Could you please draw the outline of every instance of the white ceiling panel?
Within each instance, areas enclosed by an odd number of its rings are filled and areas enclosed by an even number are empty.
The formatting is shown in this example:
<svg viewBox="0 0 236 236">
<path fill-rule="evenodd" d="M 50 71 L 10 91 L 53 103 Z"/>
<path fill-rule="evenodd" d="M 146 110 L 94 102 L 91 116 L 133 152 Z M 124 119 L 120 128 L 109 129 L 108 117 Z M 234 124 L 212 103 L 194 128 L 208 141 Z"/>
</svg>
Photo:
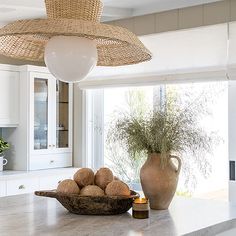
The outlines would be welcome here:
<svg viewBox="0 0 236 236">
<path fill-rule="evenodd" d="M 104 9 L 102 21 L 108 21 L 118 19 L 126 18 L 134 16 L 157 12 L 179 8 L 219 1 L 220 0 L 103 0 L 104 5 Z M 44 18 L 46 17 L 46 13 L 44 4 L 44 0 L 0 0 L 0 26 L 4 25 L 7 23 L 20 19 Z"/>
</svg>

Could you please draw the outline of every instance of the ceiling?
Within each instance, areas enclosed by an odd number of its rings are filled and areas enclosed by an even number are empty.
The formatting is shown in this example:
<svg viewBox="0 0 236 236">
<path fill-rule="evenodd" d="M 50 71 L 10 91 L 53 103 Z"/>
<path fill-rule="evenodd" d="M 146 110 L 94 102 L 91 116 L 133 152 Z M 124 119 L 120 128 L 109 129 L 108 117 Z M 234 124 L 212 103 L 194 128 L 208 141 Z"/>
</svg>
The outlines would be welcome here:
<svg viewBox="0 0 236 236">
<path fill-rule="evenodd" d="M 159 12 L 169 10 L 191 6 L 207 3 L 221 1 L 219 0 L 103 0 L 104 4 L 104 9 L 103 13 L 102 22 L 107 21 L 119 19 L 126 18 L 134 16 L 147 14 L 155 12 Z M 8 23 L 20 19 L 45 18 L 46 14 L 44 4 L 44 0 L 0 0 L 0 26 L 3 26 Z"/>
</svg>

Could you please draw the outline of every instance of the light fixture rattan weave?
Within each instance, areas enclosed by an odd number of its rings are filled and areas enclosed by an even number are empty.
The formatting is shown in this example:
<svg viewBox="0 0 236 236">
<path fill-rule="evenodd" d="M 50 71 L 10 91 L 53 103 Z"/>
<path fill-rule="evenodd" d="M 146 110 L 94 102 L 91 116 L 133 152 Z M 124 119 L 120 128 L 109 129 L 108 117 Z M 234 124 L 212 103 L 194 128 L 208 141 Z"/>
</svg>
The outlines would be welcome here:
<svg viewBox="0 0 236 236">
<path fill-rule="evenodd" d="M 114 66 L 134 64 L 150 60 L 152 55 L 135 35 L 126 29 L 119 27 L 100 23 L 100 20 L 102 12 L 102 3 L 98 0 L 45 0 L 48 19 L 22 20 L 14 22 L 0 29 L 0 54 L 10 57 L 35 62 L 44 62 L 44 51 L 46 43 L 51 37 L 60 35 L 67 36 L 73 36 L 84 37 L 96 40 L 98 52 L 98 66 Z"/>
</svg>

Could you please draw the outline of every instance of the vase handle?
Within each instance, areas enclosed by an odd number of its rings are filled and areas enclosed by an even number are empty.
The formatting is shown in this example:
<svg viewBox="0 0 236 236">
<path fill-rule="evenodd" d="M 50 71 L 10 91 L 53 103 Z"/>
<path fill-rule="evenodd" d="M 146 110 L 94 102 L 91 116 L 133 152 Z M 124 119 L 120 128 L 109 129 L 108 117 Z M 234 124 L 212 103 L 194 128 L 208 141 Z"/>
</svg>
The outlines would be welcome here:
<svg viewBox="0 0 236 236">
<path fill-rule="evenodd" d="M 170 156 L 170 159 L 176 159 L 178 162 L 178 167 L 176 171 L 177 174 L 179 174 L 181 169 L 182 163 L 181 159 L 177 156 Z"/>
<path fill-rule="evenodd" d="M 3 166 L 7 164 L 8 163 L 7 159 L 4 158 L 3 161 Z"/>
</svg>

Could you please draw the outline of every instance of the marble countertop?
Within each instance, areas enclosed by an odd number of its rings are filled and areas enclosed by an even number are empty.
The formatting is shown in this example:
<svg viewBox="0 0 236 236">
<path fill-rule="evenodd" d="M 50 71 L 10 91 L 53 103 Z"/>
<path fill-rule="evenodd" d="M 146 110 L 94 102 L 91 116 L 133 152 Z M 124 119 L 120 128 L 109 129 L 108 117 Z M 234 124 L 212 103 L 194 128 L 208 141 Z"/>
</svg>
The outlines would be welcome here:
<svg viewBox="0 0 236 236">
<path fill-rule="evenodd" d="M 63 173 L 71 172 L 75 172 L 79 169 L 77 168 L 72 167 L 69 167 L 65 168 L 59 168 L 42 170 L 28 171 L 16 171 L 8 170 L 0 171 L 0 182 L 1 180 L 12 179 L 23 177 L 28 177 L 33 176 L 31 177 L 37 176 L 54 175 L 59 175 Z"/>
<path fill-rule="evenodd" d="M 228 229 L 236 227 L 236 206 L 227 203 L 214 201 L 183 198 L 177 196 L 171 205 L 169 210 L 159 211 L 150 211 L 150 219 L 141 220 L 133 219 L 130 212 L 121 215 L 113 216 L 84 216 L 71 214 L 61 206 L 57 200 L 35 196 L 31 194 L 0 198 L 0 236 L 30 236 L 34 235 L 59 236 L 141 236 L 158 236 L 193 235 L 195 236 L 200 235 L 215 235 Z"/>
</svg>

